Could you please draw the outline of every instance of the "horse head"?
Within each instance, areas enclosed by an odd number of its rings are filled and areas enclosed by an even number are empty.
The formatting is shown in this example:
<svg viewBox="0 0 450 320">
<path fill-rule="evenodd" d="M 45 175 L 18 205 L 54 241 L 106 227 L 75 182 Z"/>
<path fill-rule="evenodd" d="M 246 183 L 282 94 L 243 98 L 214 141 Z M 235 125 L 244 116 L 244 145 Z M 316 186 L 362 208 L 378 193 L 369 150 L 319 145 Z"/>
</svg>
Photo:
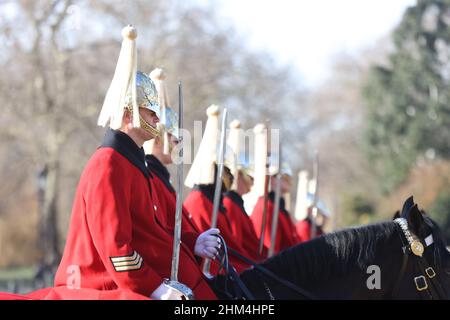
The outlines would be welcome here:
<svg viewBox="0 0 450 320">
<path fill-rule="evenodd" d="M 411 298 L 434 299 L 450 299 L 450 253 L 446 246 L 445 242 L 437 225 L 431 218 L 419 210 L 418 206 L 414 202 L 413 197 L 409 197 L 405 202 L 401 212 L 400 217 L 393 220 L 400 226 L 403 252 L 403 262 L 397 282 L 392 293 L 392 298 Z"/>
</svg>

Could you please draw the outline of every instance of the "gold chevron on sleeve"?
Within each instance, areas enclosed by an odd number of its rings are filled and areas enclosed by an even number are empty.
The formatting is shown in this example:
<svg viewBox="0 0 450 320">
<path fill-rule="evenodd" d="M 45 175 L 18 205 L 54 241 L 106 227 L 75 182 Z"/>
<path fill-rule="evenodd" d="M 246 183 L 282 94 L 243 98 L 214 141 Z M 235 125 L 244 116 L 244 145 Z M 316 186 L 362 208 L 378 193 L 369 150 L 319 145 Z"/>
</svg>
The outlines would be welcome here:
<svg viewBox="0 0 450 320">
<path fill-rule="evenodd" d="M 117 262 L 130 261 L 136 260 L 138 254 L 135 250 L 133 253 L 133 254 L 125 256 L 111 257 L 111 262 L 112 260 L 113 264 Z"/>
<path fill-rule="evenodd" d="M 143 260 L 141 256 L 135 251 L 134 252 L 134 253 L 130 255 L 126 256 L 110 257 L 111 261 L 114 267 L 117 272 L 125 271 L 138 270 L 142 267 Z"/>
</svg>

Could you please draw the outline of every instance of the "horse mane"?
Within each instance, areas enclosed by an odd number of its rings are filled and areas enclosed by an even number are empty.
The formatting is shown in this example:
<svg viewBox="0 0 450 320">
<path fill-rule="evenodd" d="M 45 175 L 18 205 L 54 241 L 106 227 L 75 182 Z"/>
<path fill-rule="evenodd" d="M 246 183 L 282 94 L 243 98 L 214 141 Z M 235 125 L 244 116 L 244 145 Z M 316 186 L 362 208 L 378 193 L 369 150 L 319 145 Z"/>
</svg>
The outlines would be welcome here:
<svg viewBox="0 0 450 320">
<path fill-rule="evenodd" d="M 393 235 L 397 236 L 398 226 L 392 221 L 387 221 L 360 227 L 353 227 L 344 229 L 319 237 L 307 242 L 294 246 L 267 260 L 264 265 L 274 271 L 297 279 L 293 280 L 297 283 L 309 283 L 319 279 L 325 280 L 335 276 L 341 276 L 350 271 L 365 270 L 373 262 L 378 250 L 385 246 L 388 241 Z"/>
</svg>

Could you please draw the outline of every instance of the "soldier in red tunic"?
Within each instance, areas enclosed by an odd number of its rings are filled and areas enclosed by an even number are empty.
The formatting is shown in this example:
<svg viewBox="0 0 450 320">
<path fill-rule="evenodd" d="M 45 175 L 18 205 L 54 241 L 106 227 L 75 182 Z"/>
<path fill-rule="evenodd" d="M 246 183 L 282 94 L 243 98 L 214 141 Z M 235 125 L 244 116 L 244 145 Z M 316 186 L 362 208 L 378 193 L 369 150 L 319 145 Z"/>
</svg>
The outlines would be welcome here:
<svg viewBox="0 0 450 320">
<path fill-rule="evenodd" d="M 240 243 L 247 256 L 256 262 L 263 260 L 263 256 L 258 253 L 259 240 L 257 236 L 252 222 L 244 207 L 244 202 L 242 195 L 246 194 L 250 191 L 253 184 L 253 178 L 246 155 L 240 152 L 240 146 L 243 141 L 243 134 L 239 120 L 235 120 L 230 123 L 230 128 L 227 145 L 234 156 L 229 166 L 234 178 L 230 190 L 224 193 L 223 202 L 231 227 L 232 232 L 237 242 Z"/>
<path fill-rule="evenodd" d="M 173 163 L 172 156 L 173 149 L 178 145 L 179 134 L 178 131 L 178 115 L 173 109 L 168 106 L 168 99 L 166 98 L 160 103 L 166 103 L 165 110 L 165 129 L 168 136 L 168 140 L 169 146 L 167 154 L 164 149 L 164 138 L 159 136 L 144 143 L 144 150 L 146 154 L 146 161 L 147 165 L 154 177 L 154 182 L 158 184 L 158 198 L 163 210 L 160 210 L 157 214 L 160 220 L 163 221 L 169 231 L 173 232 L 175 222 L 176 200 L 176 192 L 170 180 L 170 175 L 167 166 Z M 186 209 L 182 207 L 182 230 L 186 233 L 200 234 L 200 229 L 198 228 Z M 151 72 L 150 76 L 153 81 L 158 84 L 158 93 L 163 96 L 167 96 L 166 88 L 164 83 L 165 79 L 165 73 L 162 69 L 158 68 Z"/>
<path fill-rule="evenodd" d="M 192 189 L 184 202 L 185 207 L 198 227 L 203 231 L 211 227 L 215 186 L 216 158 L 216 152 L 218 133 L 218 123 L 219 107 L 212 105 L 207 110 L 208 120 L 206 125 L 204 134 L 194 161 L 188 174 L 184 184 Z M 241 253 L 247 255 L 241 244 L 236 241 L 232 231 L 228 215 L 223 205 L 221 196 L 220 205 L 217 220 L 217 226 L 227 245 Z M 228 167 L 224 167 L 223 182 L 222 192 L 228 190 L 232 184 L 233 178 Z M 230 261 L 237 271 L 241 272 L 250 266 L 230 254 Z M 217 265 L 212 264 L 212 272 L 216 271 Z"/>
<path fill-rule="evenodd" d="M 153 176 L 154 183 L 158 185 L 158 189 L 159 191 L 157 196 L 160 202 L 162 210 L 160 210 L 157 214 L 159 218 L 171 232 L 174 230 L 176 203 L 176 192 L 170 181 L 170 174 L 166 166 L 172 163 L 171 157 L 164 154 L 160 136 L 159 137 L 151 141 L 150 151 L 146 148 L 146 154 L 145 159 L 148 167 Z M 187 210 L 183 206 L 182 211 L 182 229 L 184 232 L 188 232 L 200 234 L 200 230 L 195 223 Z M 177 145 L 178 141 L 176 136 L 172 134 L 169 135 L 170 142 L 173 146 Z M 174 112 L 173 110 L 168 112 Z"/>
<path fill-rule="evenodd" d="M 306 200 L 307 216 L 303 219 L 297 222 L 296 227 L 297 232 L 301 242 L 305 242 L 312 239 L 313 222 L 315 223 L 315 227 L 316 237 L 323 235 L 324 233 L 323 229 L 327 221 L 330 214 L 328 210 L 323 203 L 319 200 L 317 204 L 317 213 L 314 217 L 312 208 L 314 195 L 308 193 Z"/>
<path fill-rule="evenodd" d="M 285 199 L 280 197 L 278 220 L 278 222 L 274 250 L 274 254 L 297 244 L 300 242 L 294 223 L 285 205 Z M 264 245 L 269 249 L 271 245 L 271 234 L 273 218 L 276 178 L 273 174 L 270 178 L 271 191 L 268 195 L 264 241 Z M 252 212 L 251 218 L 258 237 L 261 237 L 261 230 L 264 207 L 264 196 L 260 196 Z M 281 170 L 281 194 L 287 193 L 291 188 L 291 171 L 286 165 L 282 165 Z"/>
<path fill-rule="evenodd" d="M 170 276 L 173 235 L 159 219 L 158 211 L 163 209 L 156 195 L 160 192 L 160 187 L 146 166 L 142 144 L 158 135 L 157 126 L 159 109 L 156 90 L 150 78 L 144 74 L 136 71 L 136 52 L 127 55 L 127 48 L 134 48 L 135 28 L 128 27 L 123 30 L 124 40 L 115 75 L 105 100 L 99 119 L 99 125 L 110 126 L 101 145 L 88 162 L 81 176 L 75 197 L 69 231 L 63 256 L 55 278 L 55 287 L 72 289 L 71 299 L 76 297 L 77 288 L 80 298 L 87 290 L 111 290 L 118 293 L 130 291 L 153 299 L 180 299 L 181 295 L 163 283 L 163 279 Z M 196 299 L 216 299 L 215 295 L 207 283 L 199 267 L 194 253 L 201 258 L 214 258 L 217 253 L 218 243 L 216 236 L 218 230 L 211 229 L 198 236 L 187 236 L 181 245 L 179 280 L 193 290 Z"/>
</svg>

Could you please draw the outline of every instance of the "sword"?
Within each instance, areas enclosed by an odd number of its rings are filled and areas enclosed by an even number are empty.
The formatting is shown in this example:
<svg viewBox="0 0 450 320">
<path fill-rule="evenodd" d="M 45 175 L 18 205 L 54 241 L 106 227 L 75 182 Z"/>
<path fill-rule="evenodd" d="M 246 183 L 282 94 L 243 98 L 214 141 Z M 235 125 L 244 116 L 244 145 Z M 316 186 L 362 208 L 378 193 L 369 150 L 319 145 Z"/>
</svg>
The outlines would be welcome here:
<svg viewBox="0 0 450 320">
<path fill-rule="evenodd" d="M 269 120 L 266 120 L 267 125 L 266 126 L 266 140 L 267 150 L 266 171 L 264 187 L 264 194 L 263 213 L 261 225 L 261 232 L 258 253 L 259 251 L 259 255 L 262 255 L 264 246 L 265 230 L 267 217 L 268 195 L 269 182 L 268 171 L 270 163 L 270 156 L 271 152 L 270 150 L 271 146 L 271 142 L 270 140 L 271 136 L 269 133 L 270 129 L 269 131 L 270 124 Z"/>
<path fill-rule="evenodd" d="M 179 254 L 180 250 L 181 236 L 182 208 L 183 192 L 183 171 L 184 167 L 183 154 L 183 148 L 181 145 L 178 151 L 179 151 L 179 158 L 177 164 L 177 174 L 176 197 L 176 209 L 175 213 L 174 236 L 173 253 L 172 257 L 171 280 L 178 281 Z M 182 85 L 179 81 L 179 121 L 178 125 L 179 139 L 179 143 L 182 143 L 183 112 L 183 106 Z"/>
<path fill-rule="evenodd" d="M 214 198 L 213 205 L 213 209 L 211 221 L 211 228 L 216 228 L 219 209 L 221 197 L 222 181 L 224 162 L 224 158 L 226 138 L 227 109 L 225 108 L 223 112 L 221 127 L 222 131 L 221 131 L 219 152 L 218 161 L 217 165 L 218 167 L 216 176 Z M 213 277 L 210 273 L 210 268 L 211 260 L 206 257 L 203 267 L 203 272 L 206 277 L 210 279 Z"/>
<path fill-rule="evenodd" d="M 179 83 L 179 120 L 178 124 L 179 142 L 179 148 L 178 152 L 179 158 L 177 164 L 177 174 L 176 197 L 176 205 L 175 216 L 174 233 L 173 248 L 170 280 L 166 279 L 164 280 L 164 284 L 174 290 L 175 290 L 183 297 L 187 300 L 194 300 L 194 295 L 191 289 L 178 281 L 179 256 L 180 252 L 181 238 L 182 216 L 183 186 L 183 171 L 184 167 L 183 154 L 183 148 L 182 144 L 183 138 L 182 130 L 183 126 L 183 94 L 181 81 Z"/>
<path fill-rule="evenodd" d="M 275 243 L 276 239 L 278 222 L 279 214 L 279 209 L 281 193 L 281 181 L 282 173 L 281 175 L 282 155 L 281 144 L 280 142 L 279 151 L 278 171 L 276 177 L 276 182 L 275 193 L 273 213 L 272 217 L 271 240 L 271 244 L 268 253 L 268 257 L 269 257 L 273 256 L 275 247 Z"/>
<path fill-rule="evenodd" d="M 318 212 L 317 204 L 318 204 L 319 179 L 319 154 L 317 150 L 315 152 L 315 158 L 313 170 L 314 180 L 315 182 L 313 194 L 313 201 L 311 209 L 312 211 L 311 235 L 311 239 L 315 238 L 317 234 L 317 229 L 316 220 Z"/>
</svg>

